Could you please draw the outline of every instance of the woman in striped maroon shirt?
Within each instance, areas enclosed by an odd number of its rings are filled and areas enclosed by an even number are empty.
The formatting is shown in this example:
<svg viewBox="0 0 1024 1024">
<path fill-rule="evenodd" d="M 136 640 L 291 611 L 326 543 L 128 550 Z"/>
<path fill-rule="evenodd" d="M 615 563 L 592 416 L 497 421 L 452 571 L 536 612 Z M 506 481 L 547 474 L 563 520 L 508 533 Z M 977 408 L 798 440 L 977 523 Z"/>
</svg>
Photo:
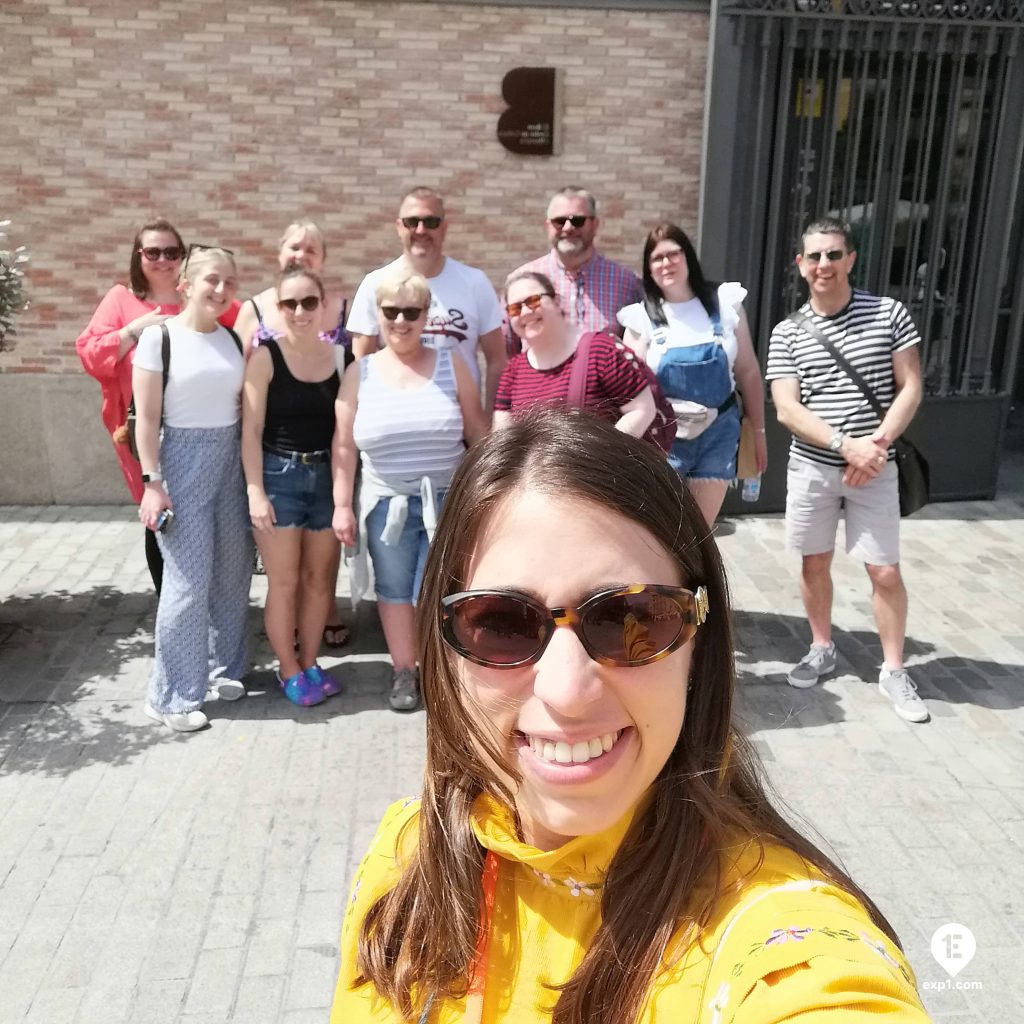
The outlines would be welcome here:
<svg viewBox="0 0 1024 1024">
<path fill-rule="evenodd" d="M 507 426 L 514 414 L 536 405 L 564 406 L 570 404 L 570 382 L 578 353 L 585 348 L 586 364 L 585 385 L 581 404 L 583 408 L 615 424 L 618 429 L 637 437 L 643 436 L 654 419 L 656 410 L 654 399 L 643 373 L 618 346 L 615 338 L 603 331 L 585 335 L 567 321 L 560 307 L 551 281 L 541 273 L 528 271 L 514 274 L 506 284 L 506 302 L 510 325 L 524 343 L 524 349 L 509 361 L 500 380 L 495 402 L 494 427 Z"/>
</svg>

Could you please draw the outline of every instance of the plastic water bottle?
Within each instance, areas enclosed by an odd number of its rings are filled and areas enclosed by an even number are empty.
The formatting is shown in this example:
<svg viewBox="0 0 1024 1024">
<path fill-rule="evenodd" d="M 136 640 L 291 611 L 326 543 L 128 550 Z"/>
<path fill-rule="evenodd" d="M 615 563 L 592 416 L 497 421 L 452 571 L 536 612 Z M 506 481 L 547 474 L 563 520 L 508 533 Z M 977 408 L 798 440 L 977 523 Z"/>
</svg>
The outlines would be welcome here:
<svg viewBox="0 0 1024 1024">
<path fill-rule="evenodd" d="M 758 501 L 760 495 L 761 483 L 761 477 L 758 475 L 755 477 L 744 479 L 741 493 L 742 501 L 752 503 Z"/>
</svg>

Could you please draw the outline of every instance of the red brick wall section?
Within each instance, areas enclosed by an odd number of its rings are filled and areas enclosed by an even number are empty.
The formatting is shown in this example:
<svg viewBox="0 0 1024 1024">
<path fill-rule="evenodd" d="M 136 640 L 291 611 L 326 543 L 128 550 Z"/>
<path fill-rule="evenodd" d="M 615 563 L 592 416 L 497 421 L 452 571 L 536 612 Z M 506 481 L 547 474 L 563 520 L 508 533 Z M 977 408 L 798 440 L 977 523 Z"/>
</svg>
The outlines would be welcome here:
<svg viewBox="0 0 1024 1024">
<path fill-rule="evenodd" d="M 496 285 L 515 265 L 544 251 L 543 216 L 547 193 L 568 182 L 588 186 L 600 199 L 601 249 L 636 268 L 646 228 L 666 215 L 693 229 L 696 221 L 708 26 L 706 14 L 544 9 L 414 3 L 164 0 L 153 6 L 118 0 L 90 4 L 45 0 L 0 5 L 0 217 L 12 217 L 16 241 L 30 245 L 32 310 L 22 317 L 15 352 L 0 356 L 0 372 L 80 372 L 73 343 L 107 287 L 126 278 L 130 242 L 137 225 L 154 213 L 166 213 L 189 240 L 222 243 L 237 251 L 244 295 L 266 286 L 273 272 L 277 238 L 290 219 L 306 214 L 321 222 L 329 242 L 329 283 L 351 295 L 364 272 L 397 254 L 393 222 L 399 196 L 412 184 L 430 184 L 447 196 L 451 213 L 448 254 L 484 268 Z M 523 64 L 560 67 L 564 74 L 563 153 L 547 159 L 509 154 L 495 140 L 504 72 Z"/>
</svg>

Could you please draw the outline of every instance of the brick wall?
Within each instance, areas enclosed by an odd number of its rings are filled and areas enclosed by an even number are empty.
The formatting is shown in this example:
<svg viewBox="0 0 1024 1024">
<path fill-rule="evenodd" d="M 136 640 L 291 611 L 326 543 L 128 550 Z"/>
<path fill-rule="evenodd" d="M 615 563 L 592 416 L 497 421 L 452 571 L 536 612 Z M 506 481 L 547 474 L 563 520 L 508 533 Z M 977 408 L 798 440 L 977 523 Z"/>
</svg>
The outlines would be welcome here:
<svg viewBox="0 0 1024 1024">
<path fill-rule="evenodd" d="M 411 184 L 430 184 L 449 197 L 448 253 L 485 269 L 496 285 L 511 268 L 545 249 L 542 220 L 546 195 L 554 186 L 579 182 L 598 194 L 603 251 L 636 266 L 645 229 L 665 215 L 695 228 L 708 28 L 707 14 L 312 0 L 255 4 L 236 0 L 163 0 L 151 10 L 126 0 L 85 3 L 21 0 L 0 8 L 0 216 L 13 217 L 16 240 L 30 245 L 32 310 L 21 319 L 16 351 L 0 356 L 0 373 L 81 373 L 73 343 L 106 288 L 126 276 L 130 241 L 138 223 L 158 211 L 170 216 L 188 240 L 218 241 L 237 251 L 244 295 L 265 286 L 272 274 L 277 240 L 284 225 L 299 214 L 319 220 L 329 240 L 328 279 L 350 295 L 364 272 L 397 254 L 392 222 L 399 196 Z M 563 151 L 553 158 L 512 156 L 495 140 L 505 71 L 523 65 L 553 65 L 564 70 Z"/>
</svg>

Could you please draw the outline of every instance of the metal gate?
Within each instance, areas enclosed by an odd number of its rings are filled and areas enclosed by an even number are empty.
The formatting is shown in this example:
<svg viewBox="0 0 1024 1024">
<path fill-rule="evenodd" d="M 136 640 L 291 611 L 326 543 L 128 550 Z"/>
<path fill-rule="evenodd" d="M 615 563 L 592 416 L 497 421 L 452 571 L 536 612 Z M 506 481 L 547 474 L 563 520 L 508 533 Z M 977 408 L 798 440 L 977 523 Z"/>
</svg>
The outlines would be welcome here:
<svg viewBox="0 0 1024 1024">
<path fill-rule="evenodd" d="M 858 253 L 853 283 L 877 293 L 898 297 L 908 306 L 922 334 L 926 393 L 935 397 L 1004 396 L 1012 391 L 1024 314 L 1024 178 L 1024 0 L 721 0 L 715 22 L 710 124 L 701 233 L 702 254 L 713 271 L 743 280 L 751 293 L 747 307 L 763 361 L 771 326 L 802 302 L 807 292 L 792 263 L 802 227 L 813 217 L 831 212 L 851 223 Z"/>
</svg>

